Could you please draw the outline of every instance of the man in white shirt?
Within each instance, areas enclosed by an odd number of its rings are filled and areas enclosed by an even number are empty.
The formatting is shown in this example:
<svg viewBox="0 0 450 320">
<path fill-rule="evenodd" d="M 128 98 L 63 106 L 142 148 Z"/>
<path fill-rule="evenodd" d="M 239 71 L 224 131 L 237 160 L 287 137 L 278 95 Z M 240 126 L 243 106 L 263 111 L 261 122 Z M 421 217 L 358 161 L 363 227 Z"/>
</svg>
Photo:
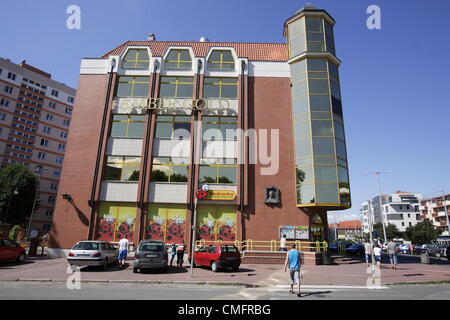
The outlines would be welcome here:
<svg viewBox="0 0 450 320">
<path fill-rule="evenodd" d="M 118 254 L 119 265 L 123 270 L 125 263 L 125 262 L 127 258 L 127 252 L 129 243 L 128 239 L 124 238 L 122 238 L 119 242 L 119 256 Z"/>
<path fill-rule="evenodd" d="M 287 239 L 286 238 L 286 234 L 284 234 L 282 238 L 280 240 L 280 251 L 287 251 L 286 247 L 286 243 Z"/>
</svg>

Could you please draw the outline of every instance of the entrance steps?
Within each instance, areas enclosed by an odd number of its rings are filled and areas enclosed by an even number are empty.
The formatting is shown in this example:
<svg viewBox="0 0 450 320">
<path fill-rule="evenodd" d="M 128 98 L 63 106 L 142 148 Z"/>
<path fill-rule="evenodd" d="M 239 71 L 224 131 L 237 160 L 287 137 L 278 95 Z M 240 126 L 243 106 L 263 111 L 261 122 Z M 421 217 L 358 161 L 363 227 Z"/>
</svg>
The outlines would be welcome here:
<svg viewBox="0 0 450 320">
<path fill-rule="evenodd" d="M 252 251 L 246 250 L 241 252 L 241 257 L 242 263 L 249 264 L 284 264 L 286 257 L 286 252 L 278 251 Z M 301 263 L 308 265 L 318 265 L 322 264 L 322 257 L 321 253 L 311 252 L 301 252 Z"/>
</svg>

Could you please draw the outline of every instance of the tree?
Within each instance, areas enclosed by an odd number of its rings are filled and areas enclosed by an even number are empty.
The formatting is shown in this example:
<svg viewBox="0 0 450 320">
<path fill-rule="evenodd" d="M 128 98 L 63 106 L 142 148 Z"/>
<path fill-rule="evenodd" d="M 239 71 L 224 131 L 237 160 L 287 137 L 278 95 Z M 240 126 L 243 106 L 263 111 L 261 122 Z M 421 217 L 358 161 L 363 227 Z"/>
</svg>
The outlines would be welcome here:
<svg viewBox="0 0 450 320">
<path fill-rule="evenodd" d="M 12 164 L 4 168 L 0 169 L 0 201 L 2 204 L 2 210 L 1 221 L 4 221 L 9 224 L 23 224 L 30 215 L 33 206 L 37 184 L 37 178 L 33 174 L 29 168 L 20 164 Z M 36 204 L 35 210 L 38 206 L 38 202 Z"/>
<path fill-rule="evenodd" d="M 407 227 L 405 234 L 406 239 L 410 241 L 415 244 L 420 245 L 427 243 L 429 243 L 437 238 L 442 232 L 442 230 L 437 229 L 430 220 L 425 220 L 416 224 L 417 225 Z"/>
<path fill-rule="evenodd" d="M 384 228 L 386 229 L 386 233 L 387 240 L 402 237 L 402 232 L 400 232 L 396 226 L 396 225 L 390 223 Z M 375 234 L 376 233 L 378 238 L 383 238 L 386 243 L 386 239 L 384 239 L 384 233 L 382 223 L 378 223 L 373 226 L 373 230 Z"/>
</svg>

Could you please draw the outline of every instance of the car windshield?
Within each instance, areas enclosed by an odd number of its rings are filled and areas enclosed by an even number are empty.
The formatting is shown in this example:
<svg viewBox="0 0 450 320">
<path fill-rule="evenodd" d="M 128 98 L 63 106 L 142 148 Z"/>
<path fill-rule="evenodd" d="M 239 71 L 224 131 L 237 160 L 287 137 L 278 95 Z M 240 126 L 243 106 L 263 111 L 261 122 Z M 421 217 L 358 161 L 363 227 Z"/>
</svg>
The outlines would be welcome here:
<svg viewBox="0 0 450 320">
<path fill-rule="evenodd" d="M 142 243 L 139 248 L 140 251 L 156 252 L 160 252 L 163 251 L 164 247 L 164 245 L 163 243 L 155 242 L 145 242 L 147 243 Z"/>
<path fill-rule="evenodd" d="M 95 242 L 79 242 L 71 249 L 76 250 L 98 250 L 99 248 L 99 244 Z"/>
</svg>

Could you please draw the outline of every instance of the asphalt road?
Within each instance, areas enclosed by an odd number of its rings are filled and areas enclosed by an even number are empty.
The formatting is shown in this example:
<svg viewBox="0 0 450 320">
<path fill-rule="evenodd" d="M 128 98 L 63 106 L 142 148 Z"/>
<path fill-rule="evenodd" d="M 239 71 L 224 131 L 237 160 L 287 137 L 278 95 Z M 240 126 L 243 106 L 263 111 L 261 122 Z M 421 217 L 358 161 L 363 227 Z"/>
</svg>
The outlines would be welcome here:
<svg viewBox="0 0 450 320">
<path fill-rule="evenodd" d="M 302 289 L 303 295 L 299 299 L 296 295 L 288 294 L 288 286 L 277 286 L 257 288 L 247 288 L 235 286 L 228 286 L 164 284 L 165 285 L 130 283 L 81 283 L 81 288 L 69 290 L 65 283 L 8 281 L 2 281 L 0 285 L 0 300 L 66 299 L 71 300 L 86 299 L 84 300 L 106 299 L 110 300 L 119 299 L 178 300 L 296 300 L 325 300 L 332 299 L 353 300 L 357 299 L 366 300 L 393 299 L 398 300 L 427 299 L 434 300 L 450 300 L 450 284 L 434 285 L 403 285 L 384 287 L 377 289 L 368 289 L 364 287 L 335 287 L 309 286 Z"/>
</svg>

